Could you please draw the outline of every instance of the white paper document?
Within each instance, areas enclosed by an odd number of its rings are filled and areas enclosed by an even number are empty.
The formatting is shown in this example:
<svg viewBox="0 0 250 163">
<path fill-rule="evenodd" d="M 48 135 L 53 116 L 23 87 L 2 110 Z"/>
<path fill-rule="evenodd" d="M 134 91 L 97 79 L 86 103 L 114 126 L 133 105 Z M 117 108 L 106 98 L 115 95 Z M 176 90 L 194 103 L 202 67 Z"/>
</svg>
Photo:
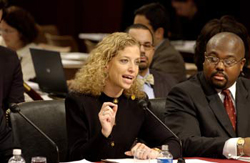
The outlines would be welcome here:
<svg viewBox="0 0 250 163">
<path fill-rule="evenodd" d="M 88 161 L 85 159 L 77 161 L 63 162 L 59 162 L 62 163 L 93 163 L 89 161 Z"/>
<path fill-rule="evenodd" d="M 157 163 L 157 160 L 156 159 L 150 160 L 138 160 L 140 161 L 136 160 L 127 158 L 123 159 L 107 159 L 107 161 L 111 161 L 115 163 Z M 205 160 L 193 159 L 185 159 L 186 163 L 215 163 L 217 162 L 203 161 Z M 174 160 L 173 163 L 177 163 L 177 160 Z"/>
<path fill-rule="evenodd" d="M 250 162 L 250 157 L 239 157 L 238 160 L 245 161 L 246 162 Z"/>
<path fill-rule="evenodd" d="M 106 160 L 111 162 L 114 163 L 157 163 L 157 160 L 156 159 L 150 160 L 136 160 L 129 158 L 125 158 L 123 159 L 106 159 Z M 205 160 L 195 159 L 185 159 L 186 163 L 215 163 L 217 162 L 203 161 Z M 89 161 L 88 161 L 85 159 L 82 160 L 69 162 L 67 162 L 68 163 L 94 163 Z M 173 163 L 177 163 L 177 160 L 174 160 Z M 62 163 L 66 163 L 66 162 L 59 162 Z"/>
</svg>

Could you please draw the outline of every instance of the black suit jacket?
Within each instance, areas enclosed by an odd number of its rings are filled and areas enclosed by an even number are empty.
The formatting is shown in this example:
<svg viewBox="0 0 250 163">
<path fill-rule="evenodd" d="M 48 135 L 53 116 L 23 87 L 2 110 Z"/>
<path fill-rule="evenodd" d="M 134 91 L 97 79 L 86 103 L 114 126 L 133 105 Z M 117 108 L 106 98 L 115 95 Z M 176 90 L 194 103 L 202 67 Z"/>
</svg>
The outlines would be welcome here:
<svg viewBox="0 0 250 163">
<path fill-rule="evenodd" d="M 18 58 L 16 53 L 4 47 L 0 46 L 0 108 L 3 108 L 5 111 L 8 107 L 8 103 L 16 103 L 23 102 L 24 100 L 24 95 L 23 78 L 19 59 Z"/>
<path fill-rule="evenodd" d="M 167 73 L 171 75 L 179 82 L 186 80 L 186 75 L 185 64 L 182 55 L 171 45 L 169 40 L 167 39 L 165 39 L 162 43 L 156 50 L 152 60 L 152 62 L 150 65 L 150 69 L 152 69 L 163 72 L 163 73 Z"/>
<path fill-rule="evenodd" d="M 127 157 L 123 152 L 130 150 L 136 137 L 144 142 L 146 142 L 149 147 L 159 147 L 163 144 L 168 144 L 170 152 L 172 153 L 174 158 L 180 157 L 180 148 L 179 143 L 173 135 L 160 124 L 153 116 L 143 109 L 138 106 L 138 99 L 133 100 L 122 94 L 118 99 L 118 110 L 116 116 L 116 124 L 108 138 L 104 137 L 101 131 L 101 126 L 98 114 L 102 106 L 103 102 L 114 102 L 113 98 L 107 96 L 103 93 L 99 96 L 94 96 L 74 93 L 70 93 L 65 100 L 67 125 L 69 157 L 70 160 L 79 160 L 84 158 L 91 161 L 100 161 L 101 159 L 112 158 L 122 158 Z"/>
<path fill-rule="evenodd" d="M 235 137 L 250 137 L 250 119 L 249 121 L 250 113 L 250 79 L 238 78 L 236 85 L 236 100 L 235 98 L 237 115 L 237 129 L 235 133 L 222 102 L 217 93 L 205 80 L 203 73 L 199 73 L 194 77 L 187 81 L 179 84 L 170 91 L 166 103 L 166 112 L 165 123 L 183 140 L 184 156 L 195 156 L 218 157 L 223 157 L 223 148 L 226 140 Z"/>
<path fill-rule="evenodd" d="M 1 108 L 0 111 L 0 162 L 3 163 L 7 163 L 9 159 L 12 155 L 12 150 L 14 147 L 12 133 L 10 128 L 8 127 L 7 127 L 5 119 L 3 110 Z"/>
<path fill-rule="evenodd" d="M 166 73 L 159 72 L 155 70 L 151 69 L 153 70 L 150 70 L 150 72 L 154 77 L 154 85 L 152 86 L 153 88 L 154 93 L 156 98 L 168 97 L 167 96 L 172 87 L 176 84 L 177 84 L 177 82 L 175 78 L 174 78 L 170 75 Z"/>
</svg>

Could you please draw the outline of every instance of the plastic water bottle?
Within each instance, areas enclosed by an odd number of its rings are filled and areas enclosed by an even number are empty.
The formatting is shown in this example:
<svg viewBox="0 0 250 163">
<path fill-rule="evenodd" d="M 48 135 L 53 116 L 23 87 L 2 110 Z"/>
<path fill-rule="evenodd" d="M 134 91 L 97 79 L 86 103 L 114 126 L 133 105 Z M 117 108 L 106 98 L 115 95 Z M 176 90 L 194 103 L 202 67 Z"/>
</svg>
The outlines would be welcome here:
<svg viewBox="0 0 250 163">
<path fill-rule="evenodd" d="M 23 157 L 21 156 L 22 152 L 21 154 L 21 149 L 14 149 L 13 152 L 13 156 L 9 159 L 8 163 L 25 163 L 25 161 Z"/>
<path fill-rule="evenodd" d="M 157 158 L 157 163 L 173 163 L 173 157 L 171 153 L 169 152 L 168 145 L 162 145 L 162 150 L 160 154 L 160 157 Z"/>
</svg>

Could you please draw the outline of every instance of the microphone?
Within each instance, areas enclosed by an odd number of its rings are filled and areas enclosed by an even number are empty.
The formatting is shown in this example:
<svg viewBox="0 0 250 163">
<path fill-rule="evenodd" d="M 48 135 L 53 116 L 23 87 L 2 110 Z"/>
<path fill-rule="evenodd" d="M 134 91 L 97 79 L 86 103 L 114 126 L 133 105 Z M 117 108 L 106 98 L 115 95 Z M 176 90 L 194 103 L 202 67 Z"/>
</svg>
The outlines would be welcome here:
<svg viewBox="0 0 250 163">
<path fill-rule="evenodd" d="M 57 163 L 59 163 L 59 151 L 58 147 L 54 141 L 50 138 L 40 129 L 29 119 L 23 114 L 22 113 L 20 108 L 18 104 L 14 103 L 11 103 L 9 106 L 9 107 L 11 111 L 11 112 L 16 113 L 18 113 L 22 117 L 33 127 L 48 140 L 50 143 L 51 144 L 55 147 L 57 155 Z"/>
<path fill-rule="evenodd" d="M 178 162 L 176 163 L 185 163 L 185 159 L 183 158 L 183 154 L 182 149 L 183 149 L 181 140 L 179 138 L 174 132 L 157 117 L 148 107 L 148 106 L 147 102 L 143 99 L 142 99 L 138 101 L 139 107 L 140 105 L 143 109 L 148 111 L 157 121 L 161 123 L 163 127 L 167 129 L 179 142 L 180 146 L 180 155 L 181 155 L 179 159 L 178 157 Z"/>
</svg>

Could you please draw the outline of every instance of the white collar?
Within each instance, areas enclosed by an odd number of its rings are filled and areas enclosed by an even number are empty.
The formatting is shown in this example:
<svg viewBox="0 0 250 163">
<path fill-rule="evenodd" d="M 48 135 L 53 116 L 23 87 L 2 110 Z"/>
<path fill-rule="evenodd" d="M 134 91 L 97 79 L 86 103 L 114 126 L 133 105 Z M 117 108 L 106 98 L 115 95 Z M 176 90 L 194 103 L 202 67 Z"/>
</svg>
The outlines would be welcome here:
<svg viewBox="0 0 250 163">
<path fill-rule="evenodd" d="M 230 87 L 226 89 L 230 90 L 231 95 L 234 101 L 236 98 L 236 82 L 234 82 L 234 84 Z M 223 90 L 219 90 L 218 92 L 221 96 L 221 91 Z"/>
<path fill-rule="evenodd" d="M 150 70 L 148 68 L 148 70 L 144 77 L 139 74 L 138 73 L 138 77 L 142 79 L 143 78 L 144 78 L 148 75 L 150 74 Z"/>
</svg>

